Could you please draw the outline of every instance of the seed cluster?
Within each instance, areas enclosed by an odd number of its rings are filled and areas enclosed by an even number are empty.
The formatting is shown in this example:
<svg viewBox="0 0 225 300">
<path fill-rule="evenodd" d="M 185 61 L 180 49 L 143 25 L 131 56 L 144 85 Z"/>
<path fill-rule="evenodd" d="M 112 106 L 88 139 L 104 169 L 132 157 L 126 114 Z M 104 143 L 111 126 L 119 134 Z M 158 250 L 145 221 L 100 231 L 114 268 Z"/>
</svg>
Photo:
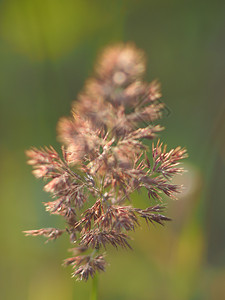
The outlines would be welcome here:
<svg viewBox="0 0 225 300">
<path fill-rule="evenodd" d="M 178 147 L 167 152 L 166 147 L 161 142 L 153 143 L 151 151 L 143 140 L 153 140 L 163 128 L 155 122 L 162 116 L 164 105 L 160 99 L 161 95 L 159 82 L 155 81 L 148 83 L 144 82 L 143 77 L 145 70 L 145 57 L 143 52 L 130 44 L 122 44 L 106 48 L 99 59 L 95 69 L 94 76 L 87 81 L 84 88 L 72 106 L 71 117 L 60 119 L 58 125 L 58 137 L 62 144 L 62 153 L 58 154 L 53 147 L 39 149 L 33 148 L 25 152 L 29 158 L 28 162 L 33 168 L 33 174 L 38 177 L 49 181 L 43 189 L 52 195 L 53 200 L 44 204 L 47 211 L 51 214 L 61 215 L 65 220 L 65 229 L 46 228 L 42 229 L 25 231 L 25 235 L 43 235 L 49 240 L 56 239 L 64 233 L 69 235 L 71 243 L 75 246 L 72 250 L 73 256 L 64 261 L 64 265 L 72 265 L 73 271 L 73 276 L 80 280 L 86 280 L 94 275 L 96 271 L 104 271 L 106 264 L 102 248 L 104 252 L 108 245 L 115 247 L 130 248 L 128 232 L 134 230 L 140 223 L 141 218 L 150 224 L 157 223 L 161 225 L 170 219 L 162 214 L 165 207 L 160 200 L 163 193 L 173 199 L 181 187 L 174 184 L 170 181 L 174 175 L 183 172 L 179 166 L 180 160 L 186 157 L 186 150 Z M 156 201 L 155 205 L 142 209 L 133 207 L 130 195 L 135 191 L 139 191 L 147 189 L 149 199 Z M 84 206 L 89 207 L 85 211 Z"/>
</svg>

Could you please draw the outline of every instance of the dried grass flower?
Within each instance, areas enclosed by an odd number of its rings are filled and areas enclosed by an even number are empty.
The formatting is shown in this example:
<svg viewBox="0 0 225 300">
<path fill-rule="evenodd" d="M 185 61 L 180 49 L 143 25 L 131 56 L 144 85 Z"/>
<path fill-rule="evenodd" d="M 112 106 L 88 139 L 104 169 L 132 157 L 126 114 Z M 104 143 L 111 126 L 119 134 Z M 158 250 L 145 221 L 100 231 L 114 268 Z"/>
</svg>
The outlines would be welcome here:
<svg viewBox="0 0 225 300">
<path fill-rule="evenodd" d="M 145 54 L 130 43 L 107 47 L 98 61 L 93 78 L 88 79 L 83 90 L 72 105 L 71 116 L 60 119 L 57 127 L 59 140 L 62 144 L 62 151 L 60 155 L 53 147 L 40 149 L 32 148 L 26 152 L 28 162 L 33 168 L 33 174 L 37 177 L 49 181 L 43 189 L 52 195 L 53 200 L 44 204 L 47 211 L 51 214 L 61 215 L 65 220 L 65 228 L 61 230 L 53 228 L 25 231 L 25 235 L 42 235 L 49 240 L 55 239 L 63 234 L 68 234 L 71 242 L 75 247 L 71 250 L 73 256 L 64 261 L 64 265 L 71 265 L 73 269 L 72 275 L 79 280 L 86 280 L 97 272 L 105 270 L 106 265 L 104 252 L 109 245 L 118 248 L 131 248 L 128 234 L 140 225 L 139 219 L 143 219 L 149 224 L 157 223 L 161 225 L 171 220 L 163 214 L 165 206 L 161 201 L 163 194 L 174 199 L 181 188 L 171 182 L 173 176 L 183 171 L 179 164 L 187 155 L 185 149 L 180 147 L 167 151 L 166 147 L 158 140 L 155 144 L 153 141 L 163 129 L 157 122 L 161 118 L 164 106 L 160 99 L 161 95 L 160 84 L 156 81 L 149 83 L 144 82 L 143 77 L 145 70 Z M 143 209 L 132 207 L 131 193 L 143 190 L 147 190 L 149 199 L 153 200 L 156 204 Z M 152 141 L 151 151 L 144 140 Z M 90 208 L 84 210 L 84 204 Z"/>
</svg>

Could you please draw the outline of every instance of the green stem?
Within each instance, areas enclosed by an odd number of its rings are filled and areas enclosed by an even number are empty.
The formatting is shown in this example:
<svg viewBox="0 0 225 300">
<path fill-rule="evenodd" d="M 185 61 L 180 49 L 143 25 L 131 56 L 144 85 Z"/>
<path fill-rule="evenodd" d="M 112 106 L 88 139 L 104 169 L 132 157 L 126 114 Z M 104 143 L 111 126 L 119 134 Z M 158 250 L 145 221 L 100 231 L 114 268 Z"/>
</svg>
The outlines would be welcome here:
<svg viewBox="0 0 225 300">
<path fill-rule="evenodd" d="M 92 287 L 90 300 L 97 300 L 98 298 L 98 276 L 97 271 L 92 280 Z"/>
</svg>

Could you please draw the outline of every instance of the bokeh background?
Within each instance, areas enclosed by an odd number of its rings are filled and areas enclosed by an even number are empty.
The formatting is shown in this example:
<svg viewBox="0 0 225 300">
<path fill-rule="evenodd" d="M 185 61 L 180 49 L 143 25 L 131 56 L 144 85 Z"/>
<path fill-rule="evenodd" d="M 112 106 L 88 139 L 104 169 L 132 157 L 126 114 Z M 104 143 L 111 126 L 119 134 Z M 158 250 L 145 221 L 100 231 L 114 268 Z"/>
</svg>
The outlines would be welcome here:
<svg viewBox="0 0 225 300">
<path fill-rule="evenodd" d="M 225 292 L 225 116 L 225 2 L 221 0 L 208 1 L 148 0 L 111 1 L 97 0 L 0 0 L 0 193 L 1 197 L 0 208 L 0 298 L 4 300 L 56 300 L 89 299 L 91 283 L 79 283 L 70 278 L 70 269 L 61 267 L 61 261 L 68 256 L 69 241 L 63 237 L 52 243 L 44 244 L 44 239 L 23 237 L 22 230 L 62 225 L 61 220 L 45 212 L 42 202 L 49 200 L 48 195 L 42 191 L 43 183 L 32 177 L 30 167 L 26 165 L 24 150 L 32 146 L 52 145 L 58 148 L 55 130 L 58 118 L 69 114 L 71 103 L 82 88 L 86 78 L 91 74 L 96 56 L 104 46 L 114 42 L 132 41 L 146 52 L 148 60 L 146 80 L 159 79 L 162 84 L 163 98 L 170 112 L 162 122 L 167 128 L 161 137 L 171 147 L 179 145 L 187 147 L 189 155 L 184 167 L 189 171 L 177 180 L 187 186 L 177 202 L 169 200 L 168 213 L 174 221 L 163 228 L 158 226 L 149 228 L 145 225 L 134 233 L 133 252 L 109 250 L 107 258 L 110 264 L 106 273 L 100 276 L 99 293 L 100 299 L 109 300 L 163 300 L 223 300 Z M 147 198 L 134 197 L 135 204 L 148 205 Z"/>
</svg>

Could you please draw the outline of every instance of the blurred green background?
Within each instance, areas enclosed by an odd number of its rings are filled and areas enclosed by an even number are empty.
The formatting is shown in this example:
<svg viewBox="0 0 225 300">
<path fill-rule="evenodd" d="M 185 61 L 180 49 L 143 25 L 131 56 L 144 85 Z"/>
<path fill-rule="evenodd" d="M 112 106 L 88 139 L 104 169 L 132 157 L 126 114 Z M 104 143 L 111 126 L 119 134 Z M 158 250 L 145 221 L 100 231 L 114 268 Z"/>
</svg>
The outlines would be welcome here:
<svg viewBox="0 0 225 300">
<path fill-rule="evenodd" d="M 22 230 L 62 225 L 61 220 L 45 212 L 41 202 L 49 200 L 48 195 L 42 191 L 43 183 L 32 177 L 30 167 L 26 165 L 24 150 L 32 146 L 52 145 L 57 147 L 55 128 L 60 116 L 69 115 L 71 103 L 82 88 L 86 78 L 91 74 L 96 56 L 102 48 L 110 43 L 120 41 L 132 41 L 146 52 L 148 60 L 146 80 L 158 79 L 162 82 L 163 98 L 171 113 L 161 122 L 167 127 L 161 138 L 171 147 L 179 145 L 187 147 L 190 156 L 184 167 L 189 171 L 177 180 L 187 186 L 178 201 L 169 201 L 168 213 L 174 221 L 164 228 L 144 226 L 134 233 L 133 252 L 109 250 L 107 257 L 110 264 L 106 273 L 100 276 L 100 300 L 119 300 L 179 300 L 224 300 L 225 290 L 225 140 L 225 1 L 131 0 L 127 1 L 81 0 L 0 0 L 0 183 L 1 207 L 0 212 L 1 237 L 0 260 L 0 299 L 9 300 L 56 300 L 89 299 L 91 283 L 79 283 L 70 278 L 70 268 L 61 268 L 61 261 L 68 256 L 67 249 L 70 245 L 66 238 L 61 238 L 53 243 L 44 244 L 43 239 L 23 237 Z M 137 205 L 148 205 L 147 199 L 134 198 Z"/>
</svg>

